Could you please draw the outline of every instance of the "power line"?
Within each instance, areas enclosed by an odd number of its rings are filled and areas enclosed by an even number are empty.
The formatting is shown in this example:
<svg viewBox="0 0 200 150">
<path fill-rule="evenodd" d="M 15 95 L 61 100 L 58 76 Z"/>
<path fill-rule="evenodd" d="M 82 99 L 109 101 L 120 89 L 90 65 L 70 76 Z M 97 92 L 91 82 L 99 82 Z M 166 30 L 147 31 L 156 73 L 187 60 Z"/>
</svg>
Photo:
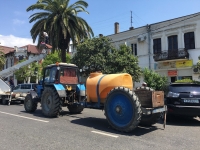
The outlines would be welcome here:
<svg viewBox="0 0 200 150">
<path fill-rule="evenodd" d="M 179 23 L 192 18 L 196 17 L 200 15 L 200 13 L 195 14 L 197 15 L 192 14 L 195 15 L 188 18 L 183 19 L 179 21 L 172 23 L 168 25 L 163 26 L 159 28 L 152 30 L 150 31 L 155 31 L 163 28 L 168 27 L 175 24 Z M 125 41 L 128 40 L 135 38 L 133 37 L 138 37 L 139 35 L 143 35 L 147 33 L 148 32 L 144 32 L 144 33 L 139 34 L 131 37 L 122 39 L 123 40 L 113 41 L 112 43 Z M 178 19 L 177 17 L 176 19 Z M 164 20 L 163 22 L 165 22 Z M 157 24 L 156 22 L 155 24 Z"/>
<path fill-rule="evenodd" d="M 104 22 L 108 20 L 115 19 L 120 16 L 121 18 L 122 16 L 121 15 L 127 14 L 127 11 L 126 13 L 122 13 L 115 16 L 111 17 L 107 19 L 96 22 L 90 23 L 92 24 L 96 24 L 102 22 Z"/>
</svg>

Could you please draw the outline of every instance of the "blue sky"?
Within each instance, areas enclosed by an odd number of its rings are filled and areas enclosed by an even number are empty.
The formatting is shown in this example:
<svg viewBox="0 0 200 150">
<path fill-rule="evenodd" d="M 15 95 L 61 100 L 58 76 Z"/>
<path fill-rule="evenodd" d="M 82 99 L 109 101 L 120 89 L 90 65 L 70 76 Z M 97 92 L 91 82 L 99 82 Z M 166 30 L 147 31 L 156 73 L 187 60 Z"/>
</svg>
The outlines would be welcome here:
<svg viewBox="0 0 200 150">
<path fill-rule="evenodd" d="M 120 32 L 128 30 L 131 25 L 131 10 L 132 14 L 133 27 L 137 28 L 145 25 L 159 22 L 183 16 L 188 15 L 195 13 L 200 12 L 200 0 L 84 0 L 88 2 L 89 6 L 86 10 L 91 14 L 82 14 L 78 15 L 85 19 L 92 28 L 96 37 L 101 33 L 106 36 L 114 33 L 114 23 L 119 21 L 120 27 Z M 1 45 L 13 47 L 14 46 L 22 46 L 28 44 L 32 44 L 32 38 L 31 40 L 30 30 L 32 26 L 29 22 L 29 16 L 34 12 L 26 12 L 26 8 L 32 4 L 36 3 L 38 0 L 0 0 L 1 5 L 0 6 L 0 41 Z M 77 0 L 71 0 L 71 3 L 75 2 Z"/>
</svg>

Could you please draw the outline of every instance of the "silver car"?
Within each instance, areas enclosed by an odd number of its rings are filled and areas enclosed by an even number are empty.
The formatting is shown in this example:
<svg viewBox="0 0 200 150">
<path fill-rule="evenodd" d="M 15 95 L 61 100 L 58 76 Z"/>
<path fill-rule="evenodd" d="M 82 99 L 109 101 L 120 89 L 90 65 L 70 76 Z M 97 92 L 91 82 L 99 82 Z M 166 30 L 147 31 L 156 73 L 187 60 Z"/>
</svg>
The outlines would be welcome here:
<svg viewBox="0 0 200 150">
<path fill-rule="evenodd" d="M 34 90 L 36 88 L 37 84 L 35 83 L 25 83 L 23 84 L 19 84 L 15 87 L 14 87 L 12 96 L 12 100 L 19 100 L 23 101 L 25 98 L 25 97 L 29 91 Z"/>
</svg>

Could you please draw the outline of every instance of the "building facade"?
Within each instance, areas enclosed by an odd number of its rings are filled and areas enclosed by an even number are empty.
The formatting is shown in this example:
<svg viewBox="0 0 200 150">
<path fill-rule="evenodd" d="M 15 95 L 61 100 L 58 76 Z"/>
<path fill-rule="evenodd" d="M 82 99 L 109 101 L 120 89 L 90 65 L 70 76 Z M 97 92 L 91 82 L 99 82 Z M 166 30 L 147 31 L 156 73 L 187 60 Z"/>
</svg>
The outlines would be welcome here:
<svg viewBox="0 0 200 150">
<path fill-rule="evenodd" d="M 160 74 L 168 77 L 168 82 L 174 82 L 180 79 L 188 78 L 199 81 L 199 76 L 200 70 L 194 67 L 198 63 L 198 58 L 200 55 L 200 13 L 190 15 L 181 17 L 153 24 L 147 25 L 142 27 L 136 28 L 131 27 L 129 30 L 123 32 L 119 32 L 119 23 L 115 23 L 114 35 L 110 35 L 107 37 L 111 38 L 114 46 L 118 48 L 121 44 L 125 44 L 131 47 L 133 55 L 137 56 L 139 61 L 139 66 L 142 68 L 148 68 L 154 70 Z M 139 86 L 137 82 L 135 86 Z"/>
<path fill-rule="evenodd" d="M 13 49 L 12 47 L 0 46 L 1 49 L 5 55 L 6 60 L 4 65 L 2 69 L 3 69 L 3 70 L 13 66 L 17 64 L 20 60 L 27 59 L 31 58 L 32 56 L 39 55 L 40 53 L 40 52 L 36 46 L 34 45 L 26 45 L 19 48 L 23 49 L 27 51 L 27 56 L 22 55 L 24 54 L 15 55 L 15 48 L 16 50 L 15 46 Z M 18 84 L 16 79 L 14 75 L 14 74 L 6 78 L 9 80 L 11 78 L 15 79 L 14 80 L 14 84 L 16 85 Z"/>
</svg>

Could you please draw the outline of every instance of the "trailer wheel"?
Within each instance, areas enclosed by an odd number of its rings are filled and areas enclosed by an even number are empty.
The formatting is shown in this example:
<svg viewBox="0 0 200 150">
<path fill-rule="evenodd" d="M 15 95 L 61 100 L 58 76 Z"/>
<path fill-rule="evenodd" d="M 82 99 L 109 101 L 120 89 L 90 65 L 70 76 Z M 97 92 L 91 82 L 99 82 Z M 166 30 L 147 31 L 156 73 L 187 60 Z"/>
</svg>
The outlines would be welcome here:
<svg viewBox="0 0 200 150">
<path fill-rule="evenodd" d="M 23 100 L 25 110 L 27 111 L 25 112 L 30 112 L 28 113 L 33 112 L 37 109 L 37 102 L 34 102 L 31 95 L 30 94 L 26 94 L 28 95 L 26 96 L 24 102 Z"/>
<path fill-rule="evenodd" d="M 146 115 L 142 115 L 142 117 L 140 123 L 141 126 L 151 126 L 156 123 L 157 123 L 161 115 L 160 113 L 155 113 L 157 114 Z"/>
<path fill-rule="evenodd" d="M 60 97 L 59 96 L 57 92 L 54 88 L 49 87 L 45 87 L 45 88 L 42 94 L 41 101 L 42 111 L 45 116 L 50 117 L 57 117 L 61 111 L 62 110 Z"/>
<path fill-rule="evenodd" d="M 117 87 L 113 89 L 112 89 L 108 95 L 106 100 L 104 108 L 105 110 L 105 114 L 109 124 L 115 129 L 119 131 L 125 132 L 129 132 L 136 128 L 140 122 L 142 110 L 141 112 L 141 105 L 137 97 L 134 92 L 133 93 L 130 89 L 122 87 Z"/>
</svg>

